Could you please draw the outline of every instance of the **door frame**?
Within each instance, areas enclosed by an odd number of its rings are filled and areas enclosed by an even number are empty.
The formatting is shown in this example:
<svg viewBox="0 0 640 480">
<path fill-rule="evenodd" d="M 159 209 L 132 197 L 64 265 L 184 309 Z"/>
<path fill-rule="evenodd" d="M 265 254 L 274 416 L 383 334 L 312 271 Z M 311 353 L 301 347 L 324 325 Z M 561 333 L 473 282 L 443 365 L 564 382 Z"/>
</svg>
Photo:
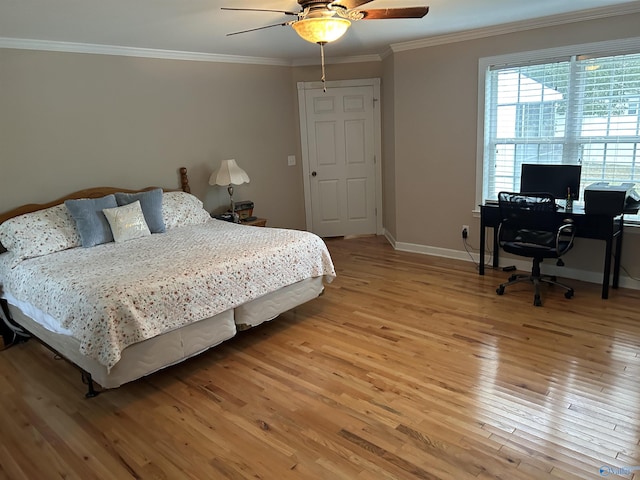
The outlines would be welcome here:
<svg viewBox="0 0 640 480">
<path fill-rule="evenodd" d="M 382 208 L 383 204 L 382 197 L 382 162 L 381 129 L 380 78 L 370 78 L 366 79 L 331 81 L 326 82 L 326 89 L 345 87 L 373 86 L 374 109 L 373 117 L 375 168 L 375 184 L 376 234 L 381 236 L 384 232 L 382 223 L 383 213 Z M 318 80 L 313 82 L 297 82 L 300 130 L 302 155 L 303 181 L 304 191 L 306 224 L 307 230 L 313 231 L 313 218 L 311 206 L 311 186 L 310 182 L 311 174 L 309 164 L 307 116 L 305 95 L 307 90 L 324 89 L 324 84 Z"/>
</svg>

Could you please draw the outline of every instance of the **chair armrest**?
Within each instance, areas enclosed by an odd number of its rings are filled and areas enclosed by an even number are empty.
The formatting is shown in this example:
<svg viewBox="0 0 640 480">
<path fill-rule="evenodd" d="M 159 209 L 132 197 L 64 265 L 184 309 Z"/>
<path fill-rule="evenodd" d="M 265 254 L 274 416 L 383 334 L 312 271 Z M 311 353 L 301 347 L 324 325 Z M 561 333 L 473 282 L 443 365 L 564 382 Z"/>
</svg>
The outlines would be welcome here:
<svg viewBox="0 0 640 480">
<path fill-rule="evenodd" d="M 571 248 L 573 242 L 575 237 L 575 227 L 574 223 L 572 219 L 568 218 L 569 219 L 564 219 L 564 222 L 558 229 L 556 237 L 556 251 L 558 252 L 558 256 L 562 255 Z M 560 241 L 562 236 L 571 235 L 567 243 L 567 247 L 563 250 L 560 249 Z"/>
</svg>

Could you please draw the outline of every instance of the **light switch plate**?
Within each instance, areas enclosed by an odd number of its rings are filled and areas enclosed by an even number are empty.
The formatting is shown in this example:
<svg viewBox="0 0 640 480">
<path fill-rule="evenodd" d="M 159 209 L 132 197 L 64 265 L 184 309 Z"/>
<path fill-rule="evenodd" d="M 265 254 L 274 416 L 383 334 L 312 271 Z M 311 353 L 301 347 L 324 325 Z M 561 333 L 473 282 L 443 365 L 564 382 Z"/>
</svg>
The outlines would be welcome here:
<svg viewBox="0 0 640 480">
<path fill-rule="evenodd" d="M 295 166 L 296 164 L 296 159 L 295 155 L 289 155 L 288 158 L 288 166 Z"/>
</svg>

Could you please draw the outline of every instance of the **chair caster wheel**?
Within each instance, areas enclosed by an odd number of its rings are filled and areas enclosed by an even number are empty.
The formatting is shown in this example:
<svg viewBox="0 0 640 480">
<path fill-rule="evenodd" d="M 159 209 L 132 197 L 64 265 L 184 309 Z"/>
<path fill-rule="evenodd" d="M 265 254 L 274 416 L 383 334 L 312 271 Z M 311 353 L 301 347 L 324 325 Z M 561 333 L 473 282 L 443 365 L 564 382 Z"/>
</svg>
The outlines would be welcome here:
<svg viewBox="0 0 640 480">
<path fill-rule="evenodd" d="M 541 306 L 542 304 L 541 300 L 539 296 L 535 296 L 534 299 L 534 306 Z"/>
<path fill-rule="evenodd" d="M 574 291 L 572 290 L 568 290 L 570 291 L 565 292 L 564 296 L 566 297 L 564 298 L 571 299 L 573 297 L 574 293 Z"/>
<path fill-rule="evenodd" d="M 496 293 L 499 295 L 503 295 L 504 293 L 505 288 L 502 286 L 501 286 L 496 289 Z"/>
</svg>

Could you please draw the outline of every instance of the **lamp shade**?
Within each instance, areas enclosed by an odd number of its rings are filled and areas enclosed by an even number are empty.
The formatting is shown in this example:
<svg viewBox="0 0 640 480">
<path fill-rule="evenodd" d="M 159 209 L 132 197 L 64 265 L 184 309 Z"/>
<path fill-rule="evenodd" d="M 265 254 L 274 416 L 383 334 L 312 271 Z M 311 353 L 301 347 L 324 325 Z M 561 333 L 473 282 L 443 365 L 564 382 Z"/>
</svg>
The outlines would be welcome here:
<svg viewBox="0 0 640 480">
<path fill-rule="evenodd" d="M 344 35 L 351 24 L 350 21 L 342 18 L 324 17 L 318 18 L 307 18 L 293 22 L 292 27 L 300 37 L 309 42 L 324 44 L 337 40 Z"/>
<path fill-rule="evenodd" d="M 249 177 L 245 171 L 237 165 L 235 159 L 230 159 L 228 160 L 223 160 L 219 169 L 213 172 L 209 179 L 209 184 L 222 186 L 237 185 L 250 182 Z"/>
</svg>

